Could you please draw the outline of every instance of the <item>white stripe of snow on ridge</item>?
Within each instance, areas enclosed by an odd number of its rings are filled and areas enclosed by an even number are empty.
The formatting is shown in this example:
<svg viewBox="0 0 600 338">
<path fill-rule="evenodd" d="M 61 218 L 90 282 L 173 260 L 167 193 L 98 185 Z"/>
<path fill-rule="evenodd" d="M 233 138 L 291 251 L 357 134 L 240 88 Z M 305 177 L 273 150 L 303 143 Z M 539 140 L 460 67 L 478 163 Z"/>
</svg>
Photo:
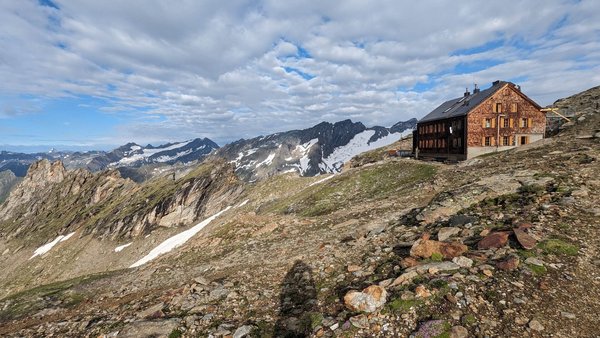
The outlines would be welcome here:
<svg viewBox="0 0 600 338">
<path fill-rule="evenodd" d="M 236 208 L 242 207 L 246 205 L 249 201 L 249 199 L 246 200 L 239 204 Z"/>
<path fill-rule="evenodd" d="M 321 162 L 325 164 L 324 170 L 331 172 L 340 172 L 342 165 L 358 154 L 378 148 L 389 145 L 399 140 L 406 135 L 413 132 L 410 130 L 400 133 L 391 133 L 373 142 L 368 143 L 369 139 L 375 134 L 375 130 L 367 130 L 355 135 L 351 141 L 346 145 L 335 148 L 333 152 L 326 158 L 323 158 Z"/>
<path fill-rule="evenodd" d="M 114 252 L 119 252 L 121 251 L 132 244 L 132 242 L 116 247 L 114 250 Z"/>
<path fill-rule="evenodd" d="M 61 235 L 56 238 L 51 242 L 44 245 L 40 247 L 35 250 L 33 255 L 30 258 L 30 260 L 37 256 L 40 256 L 46 253 L 51 250 L 54 246 L 60 242 L 66 241 L 67 240 L 75 234 L 75 232 L 65 235 Z"/>
<path fill-rule="evenodd" d="M 176 143 L 168 147 L 162 148 L 147 149 L 143 149 L 143 154 L 136 154 L 130 157 L 125 157 L 120 160 L 115 164 L 130 164 L 135 162 L 139 160 L 147 158 L 155 154 L 160 152 L 167 151 L 183 147 L 188 144 L 192 142 L 192 140 L 188 140 L 180 143 Z"/>
<path fill-rule="evenodd" d="M 231 208 L 229 205 L 228 207 L 191 228 L 167 239 L 153 249 L 145 256 L 130 266 L 132 268 L 140 266 L 154 259 L 160 255 L 168 252 L 182 245 L 186 242 L 197 233 L 201 230 L 213 220 L 223 213 Z"/>
<path fill-rule="evenodd" d="M 260 167 L 262 165 L 267 165 L 267 166 L 271 164 L 276 154 L 274 153 L 270 153 L 267 158 L 263 161 L 257 164 L 256 163 L 256 168 Z"/>
<path fill-rule="evenodd" d="M 334 177 L 336 175 L 332 175 L 328 176 L 324 178 L 314 182 L 309 185 L 309 187 L 319 184 L 328 180 Z"/>
</svg>

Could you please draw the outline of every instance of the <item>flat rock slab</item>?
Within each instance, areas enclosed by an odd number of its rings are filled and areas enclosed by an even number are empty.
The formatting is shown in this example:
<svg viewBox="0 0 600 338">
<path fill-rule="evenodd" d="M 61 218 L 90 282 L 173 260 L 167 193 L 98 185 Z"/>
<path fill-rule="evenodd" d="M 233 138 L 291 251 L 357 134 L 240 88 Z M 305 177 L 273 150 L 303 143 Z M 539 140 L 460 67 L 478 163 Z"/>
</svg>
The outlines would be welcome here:
<svg viewBox="0 0 600 338">
<path fill-rule="evenodd" d="M 493 248 L 500 248 L 505 246 L 508 242 L 509 232 L 496 232 L 489 234 L 481 240 L 478 244 L 478 250 L 485 250 Z"/>
<path fill-rule="evenodd" d="M 137 338 L 138 337 L 168 337 L 174 329 L 175 330 L 178 326 L 178 320 L 166 320 L 164 321 L 139 321 L 133 322 L 123 328 L 119 333 L 117 337 Z"/>
<path fill-rule="evenodd" d="M 525 232 L 522 228 L 515 228 L 514 231 L 516 237 L 520 245 L 524 248 L 528 250 L 529 250 L 533 249 L 536 245 L 537 243 L 536 239 L 531 236 Z"/>
</svg>

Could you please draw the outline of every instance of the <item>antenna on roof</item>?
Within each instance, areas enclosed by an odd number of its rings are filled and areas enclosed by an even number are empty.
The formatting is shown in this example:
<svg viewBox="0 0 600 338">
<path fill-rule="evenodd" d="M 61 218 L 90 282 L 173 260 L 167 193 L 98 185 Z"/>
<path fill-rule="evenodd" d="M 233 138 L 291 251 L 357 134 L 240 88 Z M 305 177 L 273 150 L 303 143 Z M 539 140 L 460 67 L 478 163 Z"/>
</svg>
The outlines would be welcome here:
<svg viewBox="0 0 600 338">
<path fill-rule="evenodd" d="M 479 89 L 477 84 L 475 82 L 474 85 L 473 94 L 479 93 L 480 91 L 480 89 Z"/>
</svg>

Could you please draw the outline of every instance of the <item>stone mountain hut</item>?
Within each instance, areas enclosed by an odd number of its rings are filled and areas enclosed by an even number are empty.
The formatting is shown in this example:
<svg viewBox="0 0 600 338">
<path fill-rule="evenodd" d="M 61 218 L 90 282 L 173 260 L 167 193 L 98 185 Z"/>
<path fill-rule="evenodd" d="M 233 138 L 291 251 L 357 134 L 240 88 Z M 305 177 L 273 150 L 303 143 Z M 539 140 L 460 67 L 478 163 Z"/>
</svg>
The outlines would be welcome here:
<svg viewBox="0 0 600 338">
<path fill-rule="evenodd" d="M 455 161 L 464 160 L 490 152 L 500 151 L 527 144 L 544 138 L 546 123 L 546 118 L 539 105 L 523 93 L 518 86 L 510 82 L 500 81 L 495 81 L 489 89 L 481 90 L 475 86 L 472 94 L 467 90 L 462 97 L 456 98 L 445 102 L 417 122 L 417 128 L 413 134 L 413 151 L 418 158 Z"/>
</svg>

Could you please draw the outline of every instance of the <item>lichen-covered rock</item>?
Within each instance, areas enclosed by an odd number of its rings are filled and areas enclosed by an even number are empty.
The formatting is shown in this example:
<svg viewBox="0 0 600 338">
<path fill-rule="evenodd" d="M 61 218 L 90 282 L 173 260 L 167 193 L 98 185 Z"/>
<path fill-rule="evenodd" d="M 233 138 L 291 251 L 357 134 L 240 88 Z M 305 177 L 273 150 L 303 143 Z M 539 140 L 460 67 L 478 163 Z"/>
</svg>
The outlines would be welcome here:
<svg viewBox="0 0 600 338">
<path fill-rule="evenodd" d="M 383 287 L 376 285 L 371 285 L 363 290 L 362 292 L 356 291 L 349 291 L 344 297 L 345 306 L 352 311 L 370 313 L 376 311 L 384 305 L 386 301 L 387 293 Z"/>
</svg>

